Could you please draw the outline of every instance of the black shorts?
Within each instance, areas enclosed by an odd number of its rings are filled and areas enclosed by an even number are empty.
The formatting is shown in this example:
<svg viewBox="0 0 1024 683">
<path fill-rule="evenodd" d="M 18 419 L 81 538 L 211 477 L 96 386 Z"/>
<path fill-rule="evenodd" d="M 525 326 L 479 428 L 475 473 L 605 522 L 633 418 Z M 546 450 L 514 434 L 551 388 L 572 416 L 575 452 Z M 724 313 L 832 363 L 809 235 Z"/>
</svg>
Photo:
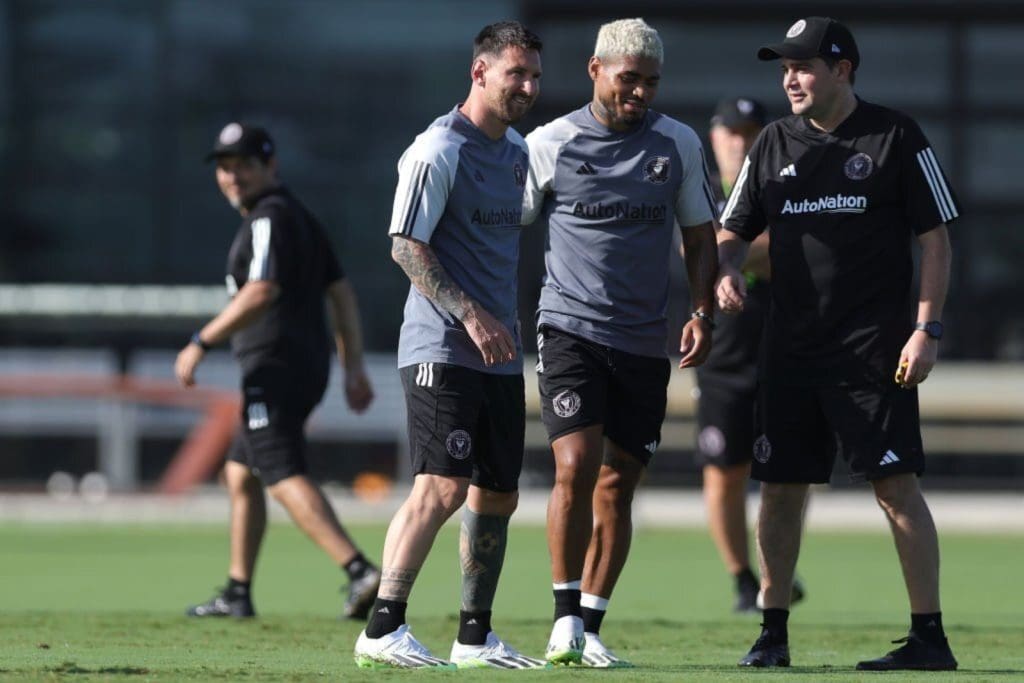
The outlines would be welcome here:
<svg viewBox="0 0 1024 683">
<path fill-rule="evenodd" d="M 538 332 L 538 372 L 542 417 L 550 441 L 593 425 L 603 425 L 603 435 L 647 466 L 661 440 L 661 428 L 666 412 L 667 388 L 671 370 L 668 359 L 631 354 L 583 339 L 544 324 Z"/>
<path fill-rule="evenodd" d="M 240 430 L 229 449 L 227 459 L 248 466 L 265 486 L 270 486 L 286 478 L 307 472 L 304 426 L 309 415 L 321 399 L 326 388 L 326 375 L 321 373 L 302 373 L 281 365 L 257 367 L 244 375 L 242 385 L 243 398 Z"/>
<path fill-rule="evenodd" d="M 825 483 L 829 481 L 836 455 L 840 455 L 847 463 L 852 481 L 876 480 L 903 473 L 923 474 L 924 458 L 921 438 L 917 391 L 877 385 L 806 387 L 763 383 L 759 390 L 758 407 L 761 435 L 755 440 L 752 478 L 765 482 L 788 483 Z"/>
<path fill-rule="evenodd" d="M 696 460 L 700 466 L 710 465 L 723 468 L 747 464 L 752 458 L 756 418 L 756 389 L 702 380 L 700 387 L 700 394 L 697 404 L 697 426 L 698 430 Z"/>
<path fill-rule="evenodd" d="M 523 376 L 485 373 L 455 365 L 436 363 L 421 363 L 399 369 L 406 399 L 408 427 L 413 474 L 427 473 L 453 477 L 467 477 L 478 487 L 498 492 L 512 492 L 517 490 L 523 459 L 525 422 L 525 393 Z"/>
</svg>

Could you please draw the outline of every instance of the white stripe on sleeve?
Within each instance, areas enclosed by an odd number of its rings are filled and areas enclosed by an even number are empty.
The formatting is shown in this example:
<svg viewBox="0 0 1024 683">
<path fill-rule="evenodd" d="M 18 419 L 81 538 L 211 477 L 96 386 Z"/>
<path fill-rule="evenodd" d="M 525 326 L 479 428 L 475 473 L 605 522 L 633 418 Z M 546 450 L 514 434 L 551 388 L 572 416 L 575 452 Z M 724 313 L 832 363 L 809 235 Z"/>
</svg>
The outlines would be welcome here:
<svg viewBox="0 0 1024 683">
<path fill-rule="evenodd" d="M 271 227 L 271 220 L 268 216 L 254 219 L 251 224 L 252 240 L 252 254 L 248 274 L 248 281 L 262 280 L 266 277 L 269 254 Z"/>
<path fill-rule="evenodd" d="M 744 161 L 743 165 L 735 183 L 731 191 L 729 199 L 724 209 L 720 218 L 720 224 L 724 225 L 731 215 L 743 190 L 747 178 L 750 165 L 750 159 L 748 155 Z"/>
<path fill-rule="evenodd" d="M 929 161 L 935 173 L 938 183 L 938 187 L 940 194 L 945 200 L 950 210 L 949 220 L 958 216 L 958 211 L 937 159 L 933 151 L 930 147 L 925 150 L 925 158 Z"/>
<path fill-rule="evenodd" d="M 941 173 L 937 174 L 927 153 L 931 148 L 927 148 L 916 155 L 923 174 L 938 208 L 939 215 L 944 222 L 949 220 L 952 217 L 953 211 L 946 200 L 946 196 L 940 188 L 940 183 L 944 184 L 942 180 Z"/>
</svg>

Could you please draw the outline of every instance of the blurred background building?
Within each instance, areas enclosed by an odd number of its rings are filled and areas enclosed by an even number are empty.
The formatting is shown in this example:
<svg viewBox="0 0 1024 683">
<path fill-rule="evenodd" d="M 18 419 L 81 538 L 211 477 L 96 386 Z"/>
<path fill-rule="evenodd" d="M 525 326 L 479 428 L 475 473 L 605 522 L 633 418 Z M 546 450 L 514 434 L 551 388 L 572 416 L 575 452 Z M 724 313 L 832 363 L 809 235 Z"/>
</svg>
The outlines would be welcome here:
<svg viewBox="0 0 1024 683">
<path fill-rule="evenodd" d="M 542 97 L 520 132 L 581 105 L 591 97 L 585 66 L 599 24 L 624 15 L 643 16 L 663 33 L 667 58 L 656 108 L 688 123 L 703 135 L 716 100 L 738 94 L 758 97 L 778 116 L 787 112 L 776 64 L 756 61 L 756 46 L 778 38 L 798 16 L 827 13 L 851 25 L 863 54 L 856 87 L 861 97 L 906 111 L 921 123 L 963 203 L 965 213 L 952 230 L 955 261 L 941 371 L 926 409 L 926 442 L 948 484 L 1019 486 L 1024 479 L 1024 365 L 1024 308 L 1017 294 L 1024 255 L 1024 183 L 1024 3 L 983 1 L 820 2 L 531 0 L 0 0 L 0 430 L 0 487 L 36 487 L 57 469 L 80 475 L 99 468 L 125 488 L 157 482 L 208 404 L 182 409 L 168 386 L 126 393 L 101 383 L 125 373 L 167 383 L 174 353 L 198 325 L 223 305 L 225 256 L 239 221 L 220 195 L 202 158 L 221 126 L 234 119 L 268 126 L 277 140 L 282 177 L 323 220 L 363 301 L 365 331 L 381 396 L 367 423 L 348 418 L 336 393 L 314 420 L 314 457 L 324 476 L 347 481 L 367 468 L 394 475 L 402 400 L 392 368 L 407 280 L 390 261 L 387 231 L 398 156 L 419 131 L 465 96 L 472 36 L 482 25 L 507 17 L 524 19 L 545 41 Z M 652 482 L 693 484 L 690 384 L 674 384 L 676 431 L 669 431 Z M 522 317 L 528 331 L 542 272 L 543 234 L 530 230 L 524 238 Z M 215 358 L 204 381 L 231 394 L 235 379 L 229 357 Z M 528 464 L 539 482 L 546 474 L 544 443 L 537 430 Z"/>
</svg>

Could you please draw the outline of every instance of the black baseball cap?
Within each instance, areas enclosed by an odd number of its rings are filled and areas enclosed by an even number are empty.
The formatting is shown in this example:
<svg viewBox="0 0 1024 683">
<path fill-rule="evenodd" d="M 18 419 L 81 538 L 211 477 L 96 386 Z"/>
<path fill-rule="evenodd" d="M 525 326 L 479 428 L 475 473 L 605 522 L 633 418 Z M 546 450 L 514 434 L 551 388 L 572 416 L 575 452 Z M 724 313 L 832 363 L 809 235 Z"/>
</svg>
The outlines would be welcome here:
<svg viewBox="0 0 1024 683">
<path fill-rule="evenodd" d="M 756 100 L 745 97 L 722 99 L 717 105 L 711 120 L 711 126 L 720 125 L 732 129 L 737 129 L 747 126 L 755 126 L 762 129 L 767 123 L 767 115 L 764 106 Z"/>
<path fill-rule="evenodd" d="M 810 59 L 814 57 L 849 60 L 855 71 L 859 64 L 859 52 L 852 34 L 846 26 L 836 20 L 826 17 L 807 17 L 796 22 L 790 27 L 783 42 L 761 47 L 758 52 L 758 59 L 766 61 L 782 58 L 799 59 Z"/>
<path fill-rule="evenodd" d="M 206 156 L 206 162 L 225 156 L 258 157 L 265 161 L 274 155 L 275 146 L 268 132 L 263 128 L 235 122 L 226 125 L 220 132 L 212 149 Z"/>
</svg>

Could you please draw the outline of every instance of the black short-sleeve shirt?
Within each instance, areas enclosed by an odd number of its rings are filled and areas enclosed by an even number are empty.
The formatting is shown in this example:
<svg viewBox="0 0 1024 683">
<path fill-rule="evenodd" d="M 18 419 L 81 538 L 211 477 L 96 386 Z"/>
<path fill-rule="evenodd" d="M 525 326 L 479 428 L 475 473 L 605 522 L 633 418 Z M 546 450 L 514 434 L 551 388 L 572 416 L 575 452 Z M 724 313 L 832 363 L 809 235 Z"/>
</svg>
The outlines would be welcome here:
<svg viewBox="0 0 1024 683">
<path fill-rule="evenodd" d="M 280 294 L 261 318 L 232 336 L 231 345 L 245 372 L 267 363 L 285 363 L 292 366 L 318 369 L 327 367 L 332 346 L 327 329 L 324 297 L 327 286 L 345 276 L 323 228 L 313 215 L 284 187 L 276 186 L 256 199 L 244 219 L 230 250 L 227 265 L 227 287 L 232 297 L 246 282 L 260 280 L 274 281 L 280 288 Z"/>
<path fill-rule="evenodd" d="M 771 230 L 770 254 L 772 281 L 762 374 L 771 380 L 803 385 L 845 384 L 887 380 L 894 374 L 901 349 L 911 331 L 912 236 L 952 222 L 960 213 L 959 205 L 928 142 L 918 125 L 905 114 L 860 100 L 854 112 L 830 134 L 814 128 L 803 116 L 789 116 L 766 126 L 749 153 L 722 215 L 723 227 L 750 241 L 766 228 Z"/>
</svg>

